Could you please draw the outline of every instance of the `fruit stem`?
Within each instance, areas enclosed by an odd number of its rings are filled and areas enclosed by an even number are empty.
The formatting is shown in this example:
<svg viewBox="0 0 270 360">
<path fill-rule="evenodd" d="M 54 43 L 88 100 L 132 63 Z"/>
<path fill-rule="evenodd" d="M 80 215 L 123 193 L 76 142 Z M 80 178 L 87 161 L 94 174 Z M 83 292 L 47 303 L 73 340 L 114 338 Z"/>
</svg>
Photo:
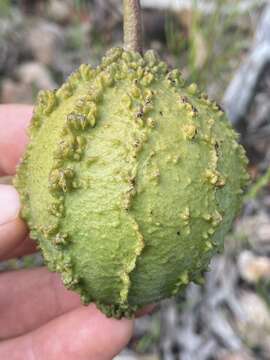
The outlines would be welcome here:
<svg viewBox="0 0 270 360">
<path fill-rule="evenodd" d="M 126 50 L 138 52 L 142 54 L 142 28 L 141 13 L 140 0 L 123 0 L 124 27 L 124 46 Z"/>
</svg>

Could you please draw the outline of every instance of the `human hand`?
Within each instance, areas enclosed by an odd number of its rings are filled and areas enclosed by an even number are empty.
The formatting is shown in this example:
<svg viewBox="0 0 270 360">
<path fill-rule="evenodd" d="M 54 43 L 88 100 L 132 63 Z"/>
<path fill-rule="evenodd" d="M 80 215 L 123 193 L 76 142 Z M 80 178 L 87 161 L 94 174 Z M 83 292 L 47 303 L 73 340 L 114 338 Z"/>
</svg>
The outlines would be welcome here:
<svg viewBox="0 0 270 360">
<path fill-rule="evenodd" d="M 132 335 L 133 321 L 125 319 L 120 320 L 108 319 L 94 305 L 82 306 L 78 295 L 65 289 L 62 284 L 58 274 L 51 273 L 45 267 L 28 270 L 13 271 L 0 274 L 0 359 L 19 360 L 103 360 L 112 359 L 127 343 Z M 0 185 L 0 261 L 28 254 L 36 251 L 35 243 L 27 237 L 27 228 L 23 221 L 18 217 L 20 206 L 18 195 L 16 191 L 11 185 Z M 0 105 L 0 176 L 14 174 L 16 166 L 27 142 L 26 129 L 31 117 L 32 111 L 32 106 L 8 105 Z"/>
</svg>

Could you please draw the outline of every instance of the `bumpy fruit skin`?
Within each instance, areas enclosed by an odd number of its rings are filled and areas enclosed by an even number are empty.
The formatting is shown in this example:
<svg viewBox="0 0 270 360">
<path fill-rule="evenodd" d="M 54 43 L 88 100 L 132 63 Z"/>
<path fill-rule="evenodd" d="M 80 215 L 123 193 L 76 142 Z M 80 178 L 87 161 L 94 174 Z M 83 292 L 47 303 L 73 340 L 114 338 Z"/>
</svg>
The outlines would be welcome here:
<svg viewBox="0 0 270 360">
<path fill-rule="evenodd" d="M 22 203 L 22 217 L 27 221 L 33 238 L 37 239 L 49 269 L 60 273 L 66 287 L 80 293 L 83 303 L 95 302 L 104 313 L 114 317 L 131 316 L 140 307 L 177 294 L 191 281 L 199 283 L 212 255 L 222 248 L 224 236 L 229 230 L 240 204 L 241 195 L 247 179 L 245 167 L 247 162 L 243 149 L 237 142 L 237 135 L 218 106 L 199 93 L 195 84 L 186 87 L 177 69 L 169 72 L 165 63 L 159 61 L 151 50 L 143 56 L 117 48 L 110 51 L 104 58 L 100 66 L 94 69 L 88 65 L 82 65 L 59 90 L 40 92 L 30 127 L 30 142 L 18 170 L 15 184 L 20 194 Z"/>
</svg>

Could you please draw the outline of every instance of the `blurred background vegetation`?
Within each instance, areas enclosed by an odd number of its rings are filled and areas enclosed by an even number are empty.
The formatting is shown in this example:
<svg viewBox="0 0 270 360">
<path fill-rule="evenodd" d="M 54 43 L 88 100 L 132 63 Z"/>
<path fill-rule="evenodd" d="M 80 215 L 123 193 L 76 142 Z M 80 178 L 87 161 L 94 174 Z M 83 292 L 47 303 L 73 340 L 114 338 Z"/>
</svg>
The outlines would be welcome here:
<svg viewBox="0 0 270 360">
<path fill-rule="evenodd" d="M 30 102 L 34 100 L 37 90 L 44 87 L 37 78 L 47 77 L 48 84 L 52 87 L 63 82 L 66 76 L 82 62 L 96 64 L 107 49 L 113 46 L 122 46 L 122 25 L 121 0 L 100 1 L 74 0 L 38 0 L 0 0 L 0 44 L 1 48 L 0 63 L 0 72 L 2 87 L 1 102 L 15 101 L 16 97 L 12 90 L 9 99 L 9 91 L 17 80 L 23 86 L 26 82 L 32 89 L 32 97 L 30 90 L 18 99 L 24 102 Z M 234 71 L 249 48 L 258 16 L 264 1 L 229 0 L 187 1 L 162 0 L 156 1 L 142 1 L 145 33 L 145 47 L 153 48 L 173 67 L 180 67 L 187 81 L 196 81 L 202 88 L 206 88 L 211 96 L 220 101 Z M 40 74 L 36 68 L 36 77 L 32 74 L 33 66 L 38 64 Z M 242 6 L 243 1 L 249 4 Z M 32 66 L 26 67 L 30 62 Z M 17 88 L 18 96 L 20 92 Z"/>
</svg>

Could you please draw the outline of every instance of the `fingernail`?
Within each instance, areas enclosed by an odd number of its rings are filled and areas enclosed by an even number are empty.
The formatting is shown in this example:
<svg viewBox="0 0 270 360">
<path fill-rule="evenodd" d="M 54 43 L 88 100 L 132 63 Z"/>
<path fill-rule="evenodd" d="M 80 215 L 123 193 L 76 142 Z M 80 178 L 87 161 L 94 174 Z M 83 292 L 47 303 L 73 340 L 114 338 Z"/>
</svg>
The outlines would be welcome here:
<svg viewBox="0 0 270 360">
<path fill-rule="evenodd" d="M 20 205 L 19 196 L 17 192 L 13 186 L 0 184 L 0 225 L 3 225 L 17 218 L 20 210 Z"/>
</svg>

